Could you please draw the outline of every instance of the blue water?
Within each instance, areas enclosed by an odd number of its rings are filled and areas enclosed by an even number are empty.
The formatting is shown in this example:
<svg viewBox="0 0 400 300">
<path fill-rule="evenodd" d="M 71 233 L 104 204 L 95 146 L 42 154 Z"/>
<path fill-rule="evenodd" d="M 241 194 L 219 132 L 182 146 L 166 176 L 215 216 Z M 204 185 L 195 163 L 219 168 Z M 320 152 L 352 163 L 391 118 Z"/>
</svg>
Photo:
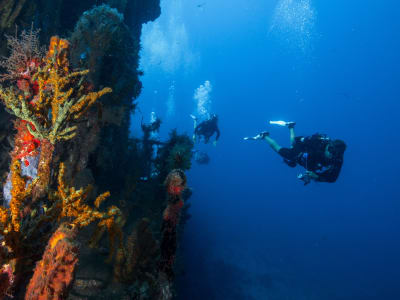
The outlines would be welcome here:
<svg viewBox="0 0 400 300">
<path fill-rule="evenodd" d="M 183 264 L 178 267 L 179 299 L 362 299 L 400 299 L 400 245 L 399 138 L 400 22 L 398 1 L 357 0 L 353 1 L 279 0 L 194 1 L 172 0 L 162 2 L 162 15 L 158 20 L 145 26 L 142 41 L 143 92 L 137 102 L 146 119 L 153 110 L 164 120 L 161 136 L 166 137 L 170 129 L 176 127 L 182 132 L 192 133 L 192 122 L 188 114 L 196 113 L 195 90 L 208 79 L 212 86 L 209 111 L 219 114 L 221 136 L 218 145 L 195 145 L 210 155 L 210 165 L 194 165 L 188 175 L 194 192 L 190 200 L 192 217 L 186 226 L 179 257 Z M 348 146 L 339 180 L 334 184 L 314 183 L 305 187 L 295 177 L 302 170 L 288 168 L 265 142 L 246 142 L 241 139 L 267 129 L 282 146 L 289 146 L 288 129 L 268 125 L 268 121 L 278 119 L 297 121 L 296 133 L 302 136 L 319 132 L 345 140 Z M 132 122 L 132 133 L 140 136 L 139 115 Z"/>
</svg>

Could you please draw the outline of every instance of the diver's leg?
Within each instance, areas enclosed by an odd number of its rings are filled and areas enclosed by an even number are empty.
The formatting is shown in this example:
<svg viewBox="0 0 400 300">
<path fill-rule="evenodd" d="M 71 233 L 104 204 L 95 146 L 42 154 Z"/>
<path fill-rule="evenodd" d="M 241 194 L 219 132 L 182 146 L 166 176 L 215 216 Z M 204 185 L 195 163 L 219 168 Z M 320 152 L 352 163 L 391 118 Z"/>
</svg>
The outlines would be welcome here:
<svg viewBox="0 0 400 300">
<path fill-rule="evenodd" d="M 197 119 L 194 115 L 190 115 L 190 116 L 193 120 L 194 126 L 194 130 L 197 126 Z"/>
<path fill-rule="evenodd" d="M 268 136 L 264 136 L 264 138 L 273 150 L 278 153 L 279 151 L 282 147 L 274 140 L 267 135 Z"/>
<path fill-rule="evenodd" d="M 290 143 L 292 147 L 294 146 L 295 142 L 295 136 L 294 127 L 289 127 L 290 135 Z"/>
<path fill-rule="evenodd" d="M 192 138 L 193 142 L 196 142 L 196 134 L 197 122 L 197 118 L 193 115 L 191 114 L 190 116 L 193 120 L 194 130 L 194 134 L 193 132 Z"/>
</svg>

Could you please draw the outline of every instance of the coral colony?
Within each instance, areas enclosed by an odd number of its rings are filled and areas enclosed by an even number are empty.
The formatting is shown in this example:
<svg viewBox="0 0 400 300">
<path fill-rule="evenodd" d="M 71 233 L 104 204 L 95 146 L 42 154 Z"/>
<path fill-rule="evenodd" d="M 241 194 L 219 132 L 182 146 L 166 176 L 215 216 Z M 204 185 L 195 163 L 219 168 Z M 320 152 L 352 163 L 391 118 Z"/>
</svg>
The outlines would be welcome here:
<svg viewBox="0 0 400 300">
<path fill-rule="evenodd" d="M 157 156 L 150 155 L 151 147 L 139 140 L 130 141 L 130 162 L 136 162 L 127 172 L 128 184 L 131 188 L 117 197 L 128 194 L 144 200 L 149 208 L 158 206 L 159 215 L 146 217 L 130 217 L 133 211 L 130 202 L 116 201 L 108 190 L 96 196 L 98 189 L 91 184 L 84 184 L 73 178 L 74 170 L 68 168 L 72 165 L 62 153 L 73 143 L 81 142 L 80 124 L 86 124 L 89 112 L 98 109 L 99 99 L 113 92 L 109 86 L 97 90 L 88 77 L 90 70 L 74 68 L 70 62 L 71 42 L 53 35 L 46 52 L 39 44 L 38 32 L 32 29 L 17 36 L 7 36 L 10 55 L 0 64 L 6 71 L 0 78 L 0 98 L 8 112 L 13 115 L 15 132 L 10 167 L 3 185 L 4 202 L 0 209 L 0 299 L 11 297 L 18 299 L 66 299 L 70 291 L 96 291 L 96 287 L 101 286 L 105 294 L 112 287 L 123 285 L 129 299 L 172 299 L 173 293 L 174 265 L 177 247 L 177 229 L 184 204 L 184 192 L 187 188 L 184 170 L 190 169 L 193 145 L 190 139 L 173 131 L 168 141 L 159 145 Z M 108 282 L 98 283 L 97 279 L 86 281 L 76 279 L 79 267 L 85 264 L 80 252 L 95 253 L 104 248 L 108 257 L 101 262 L 106 265 L 112 266 Z M 127 223 L 131 229 L 131 234 L 124 238 Z M 141 157 L 150 158 L 151 162 L 140 164 Z M 147 175 L 145 183 L 138 180 L 143 173 Z M 146 170 L 151 164 L 157 171 Z"/>
</svg>

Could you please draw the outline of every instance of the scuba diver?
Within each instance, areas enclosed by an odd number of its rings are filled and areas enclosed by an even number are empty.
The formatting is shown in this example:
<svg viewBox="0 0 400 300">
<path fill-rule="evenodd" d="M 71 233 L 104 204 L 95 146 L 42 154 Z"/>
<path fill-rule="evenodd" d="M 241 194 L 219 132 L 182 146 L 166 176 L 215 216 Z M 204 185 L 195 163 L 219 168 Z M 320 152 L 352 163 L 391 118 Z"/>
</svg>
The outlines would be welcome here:
<svg viewBox="0 0 400 300">
<path fill-rule="evenodd" d="M 192 118 L 194 122 L 194 128 L 193 141 L 196 141 L 196 138 L 198 138 L 199 142 L 202 136 L 204 140 L 205 145 L 206 144 L 208 143 L 210 138 L 216 133 L 215 140 L 213 143 L 214 145 L 215 146 L 220 136 L 220 132 L 218 126 L 218 115 L 214 114 L 207 120 L 203 121 L 199 124 L 197 126 L 197 119 L 194 115 L 190 115 Z"/>
<path fill-rule="evenodd" d="M 210 159 L 209 155 L 205 152 L 197 150 L 192 150 L 193 156 L 195 161 L 199 164 L 204 165 L 209 163 Z"/>
<path fill-rule="evenodd" d="M 150 124 L 143 124 L 143 116 L 142 114 L 141 127 L 143 134 L 142 145 L 145 158 L 142 162 L 146 165 L 144 167 L 146 175 L 139 178 L 143 181 L 147 181 L 149 178 L 153 178 L 159 174 L 155 167 L 154 162 L 157 156 L 158 149 L 162 143 L 159 139 L 159 131 L 161 124 L 161 120 L 153 110 L 150 117 Z"/>
<path fill-rule="evenodd" d="M 338 139 L 332 140 L 324 134 L 316 134 L 304 137 L 300 136 L 296 137 L 294 132 L 295 122 L 273 121 L 269 123 L 289 127 L 290 135 L 291 148 L 286 148 L 282 147 L 274 140 L 270 137 L 269 132 L 262 132 L 254 137 L 247 137 L 243 140 L 265 140 L 271 147 L 275 151 L 283 158 L 285 163 L 291 167 L 295 167 L 297 164 L 305 168 L 307 172 L 298 175 L 298 179 L 302 180 L 305 186 L 313 180 L 319 182 L 327 182 L 332 183 L 336 181 L 339 175 L 343 162 L 344 153 L 346 149 L 346 145 L 343 141 Z"/>
</svg>

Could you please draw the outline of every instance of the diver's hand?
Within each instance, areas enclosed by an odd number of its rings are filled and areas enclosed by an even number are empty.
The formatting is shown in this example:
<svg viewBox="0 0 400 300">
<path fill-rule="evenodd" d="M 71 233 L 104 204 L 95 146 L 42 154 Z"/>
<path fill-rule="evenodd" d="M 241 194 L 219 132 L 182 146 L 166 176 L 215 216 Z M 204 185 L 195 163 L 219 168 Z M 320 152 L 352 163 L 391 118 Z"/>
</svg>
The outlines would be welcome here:
<svg viewBox="0 0 400 300">
<path fill-rule="evenodd" d="M 217 146 L 217 141 L 214 141 L 213 144 L 213 146 Z"/>
</svg>

